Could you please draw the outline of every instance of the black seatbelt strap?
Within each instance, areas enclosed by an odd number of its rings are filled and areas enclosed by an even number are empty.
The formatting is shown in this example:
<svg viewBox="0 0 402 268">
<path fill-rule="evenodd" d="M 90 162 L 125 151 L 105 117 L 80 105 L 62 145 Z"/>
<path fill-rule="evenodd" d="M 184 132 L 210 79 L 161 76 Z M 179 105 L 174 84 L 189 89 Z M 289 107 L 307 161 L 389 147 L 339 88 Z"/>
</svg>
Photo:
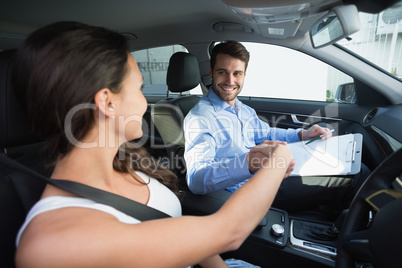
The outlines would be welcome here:
<svg viewBox="0 0 402 268">
<path fill-rule="evenodd" d="M 85 198 L 91 199 L 95 202 L 111 206 L 120 211 L 141 221 L 171 217 L 168 215 L 158 210 L 135 201 L 109 192 L 105 191 L 83 184 L 76 182 L 64 180 L 55 180 L 42 175 L 37 172 L 2 154 L 0 154 L 0 163 L 32 176 L 36 179 L 39 179 L 61 189 Z"/>
</svg>

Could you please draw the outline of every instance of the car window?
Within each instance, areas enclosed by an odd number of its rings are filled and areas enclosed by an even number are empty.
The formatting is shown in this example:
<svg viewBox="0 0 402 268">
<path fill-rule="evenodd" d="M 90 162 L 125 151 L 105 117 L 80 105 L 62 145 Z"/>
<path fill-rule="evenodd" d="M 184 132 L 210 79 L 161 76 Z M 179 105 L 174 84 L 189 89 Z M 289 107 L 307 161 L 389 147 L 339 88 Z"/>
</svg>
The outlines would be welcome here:
<svg viewBox="0 0 402 268">
<path fill-rule="evenodd" d="M 250 43 L 244 42 L 243 44 L 250 53 L 250 59 L 243 89 L 239 96 L 275 98 L 333 102 L 339 87 L 346 84 L 353 82 L 353 78 L 327 64 L 320 61 L 306 54 L 287 48 L 272 45 L 257 43 Z"/>
<path fill-rule="evenodd" d="M 166 78 L 168 66 L 170 57 L 175 53 L 180 51 L 184 52 L 188 52 L 184 46 L 178 45 L 174 45 L 168 46 L 146 49 L 137 51 L 131 53 L 136 60 L 141 73 L 144 79 L 143 84 L 143 95 L 166 95 L 167 91 Z M 202 87 L 198 86 L 186 93 L 195 94 L 202 94 L 201 88 Z M 177 95 L 180 93 L 171 93 L 170 91 L 169 95 Z"/>
<path fill-rule="evenodd" d="M 402 0 L 392 7 L 377 14 L 359 13 L 360 19 L 360 30 L 356 33 L 352 35 L 347 39 L 343 39 L 337 42 L 338 45 L 361 56 L 363 58 L 397 78 L 402 80 Z"/>
</svg>

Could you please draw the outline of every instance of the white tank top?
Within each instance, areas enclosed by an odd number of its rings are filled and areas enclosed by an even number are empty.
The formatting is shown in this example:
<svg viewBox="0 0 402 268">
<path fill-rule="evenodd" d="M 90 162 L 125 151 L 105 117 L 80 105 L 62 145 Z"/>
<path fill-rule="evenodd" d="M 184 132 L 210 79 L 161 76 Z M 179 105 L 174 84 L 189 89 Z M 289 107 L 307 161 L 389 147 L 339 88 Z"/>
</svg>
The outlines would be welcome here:
<svg viewBox="0 0 402 268">
<path fill-rule="evenodd" d="M 84 198 L 60 196 L 51 196 L 40 200 L 32 207 L 27 216 L 24 223 L 20 229 L 16 241 L 16 245 L 18 246 L 21 235 L 32 219 L 39 214 L 48 211 L 68 207 L 80 207 L 98 210 L 115 216 L 121 223 L 132 224 L 140 223 L 140 221 L 110 206 L 94 202 L 92 200 Z M 157 209 L 173 217 L 178 217 L 182 214 L 180 202 L 176 195 L 165 186 L 155 179 L 153 178 L 149 178 L 146 174 L 137 171 L 136 173 L 146 182 L 149 181 L 148 187 L 150 194 L 147 206 Z"/>
</svg>

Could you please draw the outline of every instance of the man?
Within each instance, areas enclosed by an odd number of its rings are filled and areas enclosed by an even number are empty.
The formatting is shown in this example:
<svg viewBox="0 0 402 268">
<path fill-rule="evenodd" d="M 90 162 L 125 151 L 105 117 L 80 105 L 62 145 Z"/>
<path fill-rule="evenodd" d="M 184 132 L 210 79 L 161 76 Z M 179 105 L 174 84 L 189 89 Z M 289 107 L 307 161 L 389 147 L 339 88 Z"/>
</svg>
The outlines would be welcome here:
<svg viewBox="0 0 402 268">
<path fill-rule="evenodd" d="M 215 46 L 212 52 L 209 72 L 212 79 L 212 85 L 208 95 L 202 97 L 198 103 L 189 113 L 185 119 L 184 124 L 186 146 L 184 155 L 187 167 L 187 182 L 190 190 L 197 195 L 225 189 L 233 193 L 258 170 L 261 163 L 261 154 L 255 153 L 253 148 L 260 143 L 269 146 L 270 141 L 278 140 L 284 142 L 292 142 L 311 139 L 328 132 L 330 130 L 316 125 L 307 130 L 274 128 L 259 119 L 255 111 L 236 98 L 241 91 L 243 86 L 250 54 L 241 43 L 234 41 L 228 41 Z M 314 208 L 319 203 L 339 202 L 339 198 L 344 199 L 350 199 L 352 177 L 291 177 L 283 181 L 274 203 L 274 206 L 290 211 L 294 210 Z M 324 139 L 331 138 L 331 134 L 321 138 Z"/>
</svg>

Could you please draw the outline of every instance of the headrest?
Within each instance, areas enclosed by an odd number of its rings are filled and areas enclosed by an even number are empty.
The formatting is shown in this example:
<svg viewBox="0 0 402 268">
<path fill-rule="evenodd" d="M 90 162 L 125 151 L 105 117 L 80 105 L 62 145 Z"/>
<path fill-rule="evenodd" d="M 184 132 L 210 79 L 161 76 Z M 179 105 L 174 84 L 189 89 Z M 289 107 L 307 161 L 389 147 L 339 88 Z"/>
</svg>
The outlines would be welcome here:
<svg viewBox="0 0 402 268">
<path fill-rule="evenodd" d="M 22 112 L 17 104 L 13 89 L 12 90 L 11 73 L 11 68 L 13 57 L 17 50 L 7 50 L 5 51 L 0 51 L 0 149 L 25 145 L 38 141 L 24 113 Z"/>
<path fill-rule="evenodd" d="M 176 52 L 171 56 L 167 72 L 167 82 L 168 90 L 172 92 L 183 92 L 195 88 L 200 82 L 200 74 L 198 62 L 196 57 L 190 53 L 182 52 Z"/>
</svg>

